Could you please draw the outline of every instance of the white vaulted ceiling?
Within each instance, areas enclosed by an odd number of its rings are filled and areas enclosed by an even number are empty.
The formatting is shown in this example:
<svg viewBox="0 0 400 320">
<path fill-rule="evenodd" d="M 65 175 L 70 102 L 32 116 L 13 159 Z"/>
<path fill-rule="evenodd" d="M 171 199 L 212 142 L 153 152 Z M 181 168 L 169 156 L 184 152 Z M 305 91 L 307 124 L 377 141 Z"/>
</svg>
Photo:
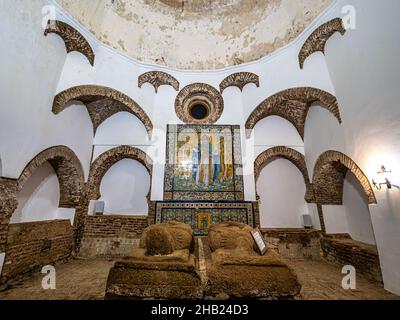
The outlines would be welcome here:
<svg viewBox="0 0 400 320">
<path fill-rule="evenodd" d="M 256 60 L 286 45 L 300 33 L 330 4 L 333 0 L 95 0 L 57 0 L 61 5 L 100 40 L 123 53 L 143 62 L 156 64 L 181 69 L 216 69 Z"/>
</svg>

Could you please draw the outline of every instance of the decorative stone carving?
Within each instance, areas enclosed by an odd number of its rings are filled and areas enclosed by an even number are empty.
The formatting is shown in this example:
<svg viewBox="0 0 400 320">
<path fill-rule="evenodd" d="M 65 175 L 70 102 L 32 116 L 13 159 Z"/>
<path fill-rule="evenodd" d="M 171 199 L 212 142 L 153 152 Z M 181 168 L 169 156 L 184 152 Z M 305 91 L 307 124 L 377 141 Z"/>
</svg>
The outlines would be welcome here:
<svg viewBox="0 0 400 320">
<path fill-rule="evenodd" d="M 94 65 L 95 55 L 89 43 L 83 36 L 80 32 L 64 22 L 56 20 L 49 20 L 47 27 L 44 33 L 45 37 L 50 33 L 54 33 L 60 36 L 64 40 L 67 52 L 68 53 L 73 51 L 77 51 L 81 53 L 86 56 L 92 66 Z"/>
<path fill-rule="evenodd" d="M 175 110 L 178 117 L 184 122 L 188 124 L 213 124 L 220 118 L 224 109 L 224 101 L 222 95 L 213 87 L 204 83 L 194 83 L 183 88 L 178 95 L 175 102 Z M 192 116 L 190 112 L 191 108 L 198 104 L 200 104 L 207 108 L 208 113 L 206 117 L 202 119 L 197 119 Z"/>
<path fill-rule="evenodd" d="M 343 25 L 343 22 L 341 18 L 335 18 L 322 25 L 313 32 L 308 38 L 304 44 L 299 54 L 299 58 L 300 68 L 303 69 L 305 60 L 311 55 L 316 52 L 321 52 L 325 55 L 325 47 L 327 42 L 331 36 L 337 32 L 339 32 L 343 35 L 345 34 L 346 30 Z"/>
<path fill-rule="evenodd" d="M 255 108 L 247 120 L 245 125 L 247 138 L 251 135 L 251 131 L 259 121 L 269 116 L 279 116 L 285 118 L 294 125 L 302 138 L 304 139 L 304 130 L 306 118 L 310 106 L 314 103 L 319 103 L 324 108 L 330 111 L 337 119 L 341 124 L 341 117 L 336 97 L 329 93 L 319 89 L 308 87 L 300 87 L 298 88 L 293 88 L 282 91 L 268 98 Z"/>
<path fill-rule="evenodd" d="M 306 187 L 306 191 L 305 200 L 308 202 L 312 202 L 314 198 L 312 185 L 310 181 L 306 164 L 304 155 L 293 149 L 282 146 L 278 146 L 269 149 L 260 154 L 257 158 L 254 163 L 254 170 L 255 180 L 257 181 L 259 177 L 262 170 L 270 163 L 279 158 L 282 158 L 290 161 L 299 169 L 303 176 Z"/>
<path fill-rule="evenodd" d="M 94 133 L 101 123 L 116 113 L 121 112 L 128 112 L 136 116 L 144 125 L 150 138 L 154 126 L 146 113 L 133 99 L 119 91 L 107 87 L 92 85 L 83 85 L 70 88 L 57 94 L 54 100 L 52 110 L 54 114 L 57 114 L 69 107 L 68 103 L 72 101 L 79 101 L 86 105 L 89 114 L 93 123 Z"/>
<path fill-rule="evenodd" d="M 169 74 L 164 72 L 158 71 L 150 71 L 152 72 L 147 72 L 139 76 L 138 81 L 138 87 L 141 88 L 144 83 L 149 83 L 154 86 L 156 94 L 158 92 L 158 88 L 162 85 L 169 85 L 173 87 L 176 91 L 179 91 L 180 84 L 179 84 L 178 80 Z"/>
<path fill-rule="evenodd" d="M 368 199 L 369 204 L 377 204 L 375 194 L 367 177 L 364 173 L 351 158 L 340 152 L 336 151 L 327 151 L 319 157 L 314 168 L 313 183 L 315 198 L 316 203 L 324 205 L 341 205 L 343 202 L 343 185 L 346 174 L 349 170 L 357 177 Z"/>
<path fill-rule="evenodd" d="M 90 170 L 88 181 L 88 198 L 91 200 L 95 200 L 101 197 L 100 191 L 100 187 L 102 179 L 106 173 L 114 164 L 123 159 L 131 159 L 136 160 L 145 166 L 151 178 L 152 174 L 152 170 L 153 162 L 151 158 L 143 151 L 134 147 L 128 146 L 120 146 L 105 152 L 98 157 L 92 164 Z"/>
<path fill-rule="evenodd" d="M 259 80 L 259 76 L 253 73 L 247 72 L 241 72 L 237 73 L 234 73 L 227 77 L 221 82 L 220 87 L 220 92 L 223 93 L 223 91 L 227 88 L 231 86 L 235 86 L 239 88 L 242 92 L 245 86 L 250 83 L 254 83 L 258 88 L 260 85 Z"/>
</svg>

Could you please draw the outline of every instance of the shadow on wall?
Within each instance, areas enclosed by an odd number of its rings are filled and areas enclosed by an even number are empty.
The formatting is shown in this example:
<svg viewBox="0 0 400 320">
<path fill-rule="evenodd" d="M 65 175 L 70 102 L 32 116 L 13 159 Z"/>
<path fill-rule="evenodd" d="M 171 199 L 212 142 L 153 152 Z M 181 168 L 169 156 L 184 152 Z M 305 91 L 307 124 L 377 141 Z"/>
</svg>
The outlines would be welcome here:
<svg viewBox="0 0 400 320">
<path fill-rule="evenodd" d="M 354 174 L 350 172 L 348 172 L 345 177 L 343 189 L 343 204 L 345 212 L 349 233 L 353 239 L 361 242 L 376 245 L 371 216 L 368 204 L 368 199 L 360 183 Z"/>
</svg>

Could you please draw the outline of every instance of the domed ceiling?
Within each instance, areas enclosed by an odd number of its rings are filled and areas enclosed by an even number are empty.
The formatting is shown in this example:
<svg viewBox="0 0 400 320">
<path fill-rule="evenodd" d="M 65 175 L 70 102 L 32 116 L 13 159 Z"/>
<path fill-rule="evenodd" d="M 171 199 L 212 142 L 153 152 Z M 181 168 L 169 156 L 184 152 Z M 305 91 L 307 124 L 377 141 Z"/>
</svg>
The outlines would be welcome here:
<svg viewBox="0 0 400 320">
<path fill-rule="evenodd" d="M 93 1 L 71 0 L 57 0 L 61 5 L 99 39 L 106 44 L 142 62 L 156 64 L 181 69 L 217 69 L 256 60 L 286 45 L 295 38 L 330 4 L 333 0 L 99 0 Z"/>
</svg>

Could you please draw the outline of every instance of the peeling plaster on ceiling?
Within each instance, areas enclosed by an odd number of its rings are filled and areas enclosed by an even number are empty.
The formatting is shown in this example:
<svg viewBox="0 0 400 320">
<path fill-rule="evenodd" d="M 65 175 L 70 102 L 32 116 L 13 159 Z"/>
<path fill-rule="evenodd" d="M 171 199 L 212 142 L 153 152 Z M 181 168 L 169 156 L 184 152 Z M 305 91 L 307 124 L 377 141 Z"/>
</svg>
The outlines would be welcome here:
<svg viewBox="0 0 400 320">
<path fill-rule="evenodd" d="M 100 40 L 106 44 L 142 62 L 156 64 L 181 69 L 218 69 L 256 60 L 286 45 L 300 34 L 333 0 L 113 0 L 57 0 L 61 5 Z"/>
</svg>

